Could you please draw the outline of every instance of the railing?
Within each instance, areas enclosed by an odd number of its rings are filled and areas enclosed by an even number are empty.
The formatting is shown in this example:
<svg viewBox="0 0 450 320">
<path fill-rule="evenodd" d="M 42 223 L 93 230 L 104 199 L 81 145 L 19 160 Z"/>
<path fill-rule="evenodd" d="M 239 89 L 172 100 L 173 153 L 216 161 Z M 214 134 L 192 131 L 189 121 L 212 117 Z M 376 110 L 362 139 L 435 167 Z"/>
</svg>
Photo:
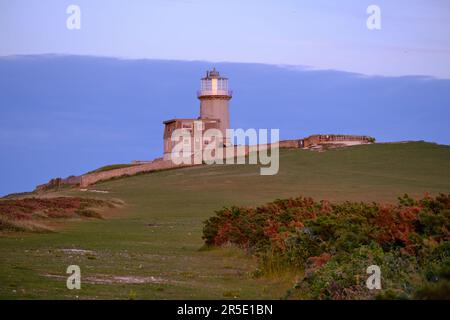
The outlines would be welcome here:
<svg viewBox="0 0 450 320">
<path fill-rule="evenodd" d="M 231 91 L 233 90 L 198 90 L 197 93 L 197 97 L 206 96 L 227 96 L 231 97 L 233 92 Z"/>
<path fill-rule="evenodd" d="M 312 135 L 304 139 L 305 140 L 317 140 L 321 142 L 338 141 L 369 141 L 374 139 L 368 136 L 352 135 L 341 135 L 331 134 L 329 135 Z"/>
</svg>

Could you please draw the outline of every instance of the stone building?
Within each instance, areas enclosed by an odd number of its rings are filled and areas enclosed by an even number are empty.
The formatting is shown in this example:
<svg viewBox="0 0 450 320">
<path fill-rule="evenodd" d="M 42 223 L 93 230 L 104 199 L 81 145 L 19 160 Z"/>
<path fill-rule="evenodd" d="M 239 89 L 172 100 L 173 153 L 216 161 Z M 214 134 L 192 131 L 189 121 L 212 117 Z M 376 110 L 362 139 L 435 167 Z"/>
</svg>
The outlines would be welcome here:
<svg viewBox="0 0 450 320">
<path fill-rule="evenodd" d="M 198 150 L 202 149 L 204 145 L 211 142 L 207 139 L 202 139 L 194 136 L 194 131 L 202 133 L 209 129 L 215 129 L 220 130 L 224 138 L 219 145 L 224 146 L 229 146 L 230 142 L 226 135 L 226 130 L 230 127 L 229 114 L 229 102 L 232 97 L 232 92 L 228 87 L 228 78 L 221 76 L 215 68 L 213 70 L 207 71 L 205 77 L 201 78 L 200 88 L 197 92 L 197 96 L 200 101 L 200 115 L 198 118 L 186 119 L 180 119 L 176 118 L 162 122 L 165 126 L 164 131 L 164 160 L 170 160 L 173 148 L 179 141 L 172 141 L 172 134 L 176 129 L 180 129 L 186 134 L 183 137 L 183 143 L 190 144 L 192 151 L 192 156 Z"/>
</svg>

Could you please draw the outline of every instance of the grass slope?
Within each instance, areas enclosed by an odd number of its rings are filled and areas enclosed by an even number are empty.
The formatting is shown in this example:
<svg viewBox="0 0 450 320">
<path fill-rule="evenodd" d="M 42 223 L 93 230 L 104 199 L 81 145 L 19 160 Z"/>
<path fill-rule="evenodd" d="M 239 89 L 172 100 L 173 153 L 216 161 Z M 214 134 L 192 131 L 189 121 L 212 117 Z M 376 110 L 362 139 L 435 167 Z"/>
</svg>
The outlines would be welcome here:
<svg viewBox="0 0 450 320">
<path fill-rule="evenodd" d="M 222 248 L 211 250 L 199 250 L 202 246 L 202 222 L 214 214 L 214 210 L 230 205 L 258 205 L 280 198 L 302 195 L 335 201 L 354 200 L 395 202 L 397 196 L 406 193 L 417 197 L 429 193 L 450 192 L 450 147 L 420 142 L 413 143 L 379 144 L 353 147 L 320 153 L 301 150 L 281 150 L 280 155 L 280 172 L 274 176 L 259 176 L 259 167 L 251 165 L 227 165 L 205 166 L 158 172 L 95 184 L 96 190 L 108 190 L 109 194 L 98 194 L 98 198 L 119 198 L 127 203 L 121 215 L 107 220 L 72 223 L 58 233 L 35 235 L 31 234 L 0 238 L 0 298 L 177 298 L 280 298 L 296 282 L 292 275 L 281 275 L 276 278 L 252 278 L 257 261 L 236 248 Z M 72 264 L 79 264 L 82 274 L 82 290 L 68 290 L 65 285 L 66 268 Z M 93 196 L 73 190 L 59 192 L 58 195 Z M 65 249 L 83 249 L 89 252 L 70 251 Z"/>
<path fill-rule="evenodd" d="M 98 173 L 106 171 L 108 171 L 116 169 L 125 168 L 133 166 L 135 166 L 135 164 L 112 164 L 114 165 L 109 165 L 103 166 L 99 168 L 89 172 L 87 173 Z"/>
</svg>

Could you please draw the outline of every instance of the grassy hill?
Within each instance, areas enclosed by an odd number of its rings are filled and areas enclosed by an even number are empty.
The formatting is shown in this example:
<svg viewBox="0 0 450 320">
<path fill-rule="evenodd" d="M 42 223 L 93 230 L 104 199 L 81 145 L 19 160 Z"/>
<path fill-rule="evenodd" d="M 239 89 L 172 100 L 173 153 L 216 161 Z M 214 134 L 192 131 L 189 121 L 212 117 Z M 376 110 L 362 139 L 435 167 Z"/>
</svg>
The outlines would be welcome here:
<svg viewBox="0 0 450 320">
<path fill-rule="evenodd" d="M 274 176 L 260 176 L 256 165 L 226 165 L 204 166 L 157 172 L 99 183 L 90 189 L 109 191 L 106 193 L 95 193 L 66 190 L 45 196 L 74 196 L 122 199 L 126 204 L 119 213 L 115 212 L 104 220 L 70 223 L 56 233 L 42 234 L 19 234 L 0 238 L 0 298 L 157 298 L 280 298 L 294 283 L 294 275 L 289 274 L 268 278 L 256 278 L 252 276 L 256 266 L 255 259 L 234 247 L 202 250 L 202 222 L 214 214 L 215 210 L 231 205 L 259 205 L 275 199 L 301 195 L 336 201 L 353 200 L 395 202 L 396 197 L 405 193 L 417 197 L 425 194 L 450 193 L 450 147 L 421 142 L 356 146 L 319 153 L 302 150 L 280 150 L 280 173 Z M 72 264 L 80 265 L 82 274 L 82 290 L 68 290 L 66 286 L 66 268 Z"/>
</svg>

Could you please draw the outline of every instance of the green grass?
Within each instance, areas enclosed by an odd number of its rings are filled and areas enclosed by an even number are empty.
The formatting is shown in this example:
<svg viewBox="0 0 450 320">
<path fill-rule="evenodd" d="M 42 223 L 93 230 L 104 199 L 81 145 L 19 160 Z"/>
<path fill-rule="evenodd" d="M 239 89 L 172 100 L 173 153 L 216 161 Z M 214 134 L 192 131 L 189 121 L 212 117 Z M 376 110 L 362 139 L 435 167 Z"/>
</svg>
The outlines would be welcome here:
<svg viewBox="0 0 450 320">
<path fill-rule="evenodd" d="M 112 165 L 108 165 L 104 166 L 92 171 L 88 172 L 89 173 L 97 173 L 112 170 L 116 169 L 125 168 L 137 165 L 135 164 L 114 164 Z"/>
<path fill-rule="evenodd" d="M 294 276 L 253 277 L 257 260 L 234 247 L 202 250 L 202 222 L 214 214 L 214 210 L 231 205 L 259 205 L 276 199 L 300 195 L 311 196 L 317 199 L 395 202 L 397 196 L 407 193 L 413 196 L 421 196 L 426 192 L 433 194 L 441 192 L 450 193 L 450 147 L 420 142 L 410 143 L 365 145 L 319 153 L 301 150 L 280 150 L 280 172 L 274 176 L 260 176 L 257 165 L 226 165 L 204 166 L 157 172 L 98 183 L 94 188 L 98 190 L 108 190 L 109 194 L 96 194 L 67 189 L 57 194 L 122 199 L 127 203 L 120 215 L 100 220 L 67 223 L 67 228 L 51 234 L 18 234 L 0 239 L 0 298 L 25 298 L 90 299 L 94 298 L 177 299 L 215 298 L 220 299 L 281 298 L 295 282 Z M 164 279 L 163 283 L 127 284 L 88 284 L 83 279 L 100 275 L 104 277 L 123 276 L 155 277 Z M 79 264 L 82 272 L 82 290 L 66 290 L 65 278 L 51 278 L 43 275 L 50 274 L 65 277 L 65 270 L 69 264 Z M 91 254 L 76 254 L 59 250 L 70 248 L 92 250 Z"/>
</svg>

